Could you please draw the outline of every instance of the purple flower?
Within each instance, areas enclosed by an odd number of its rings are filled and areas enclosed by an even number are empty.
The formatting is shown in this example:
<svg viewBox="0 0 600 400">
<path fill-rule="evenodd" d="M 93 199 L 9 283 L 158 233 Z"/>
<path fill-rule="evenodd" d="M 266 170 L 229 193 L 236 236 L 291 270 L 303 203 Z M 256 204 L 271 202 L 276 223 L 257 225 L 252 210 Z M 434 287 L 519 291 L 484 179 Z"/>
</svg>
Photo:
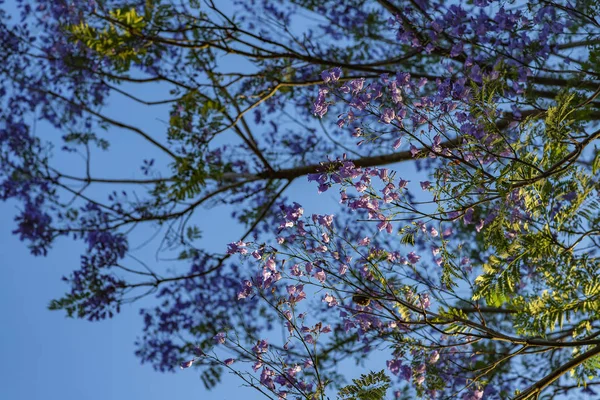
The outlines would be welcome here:
<svg viewBox="0 0 600 400">
<path fill-rule="evenodd" d="M 564 200 L 571 202 L 573 200 L 577 197 L 577 192 L 573 191 L 570 192 L 562 196 Z"/>
<path fill-rule="evenodd" d="M 268 350 L 268 342 L 265 340 L 259 340 L 256 345 L 252 347 L 252 351 L 257 355 L 259 355 L 267 352 Z"/>
<path fill-rule="evenodd" d="M 307 175 L 308 182 L 315 181 L 321 184 L 325 183 L 327 180 L 327 174 L 323 173 L 311 173 Z"/>
<path fill-rule="evenodd" d="M 322 301 L 327 303 L 329 307 L 332 307 L 338 305 L 338 303 L 335 297 L 328 293 L 326 293 Z"/>
<path fill-rule="evenodd" d="M 396 75 L 396 79 L 399 84 L 402 85 L 408 85 L 410 82 L 411 77 L 410 73 L 406 72 L 398 72 Z"/>
<path fill-rule="evenodd" d="M 427 309 L 429 308 L 431 304 L 429 294 L 426 293 L 420 296 L 420 300 L 422 308 Z"/>
<path fill-rule="evenodd" d="M 318 95 L 313 105 L 313 114 L 321 118 L 327 113 L 328 109 L 328 104 L 326 100 L 326 96 L 329 91 L 329 89 L 325 87 L 320 87 Z"/>
<path fill-rule="evenodd" d="M 463 51 L 463 49 L 464 43 L 460 41 L 458 42 L 452 46 L 450 54 L 450 57 L 455 57 L 459 56 Z"/>
<path fill-rule="evenodd" d="M 331 69 L 331 73 L 330 74 L 332 81 L 338 81 L 341 76 L 342 71 L 340 67 L 335 67 Z"/>
<path fill-rule="evenodd" d="M 295 286 L 293 285 L 288 286 L 287 289 L 289 296 L 288 300 L 291 304 L 295 304 L 305 299 L 306 299 L 306 293 L 303 291 L 304 285 L 300 284 Z"/>
<path fill-rule="evenodd" d="M 261 374 L 260 379 L 261 384 L 270 389 L 273 390 L 275 389 L 275 386 L 273 378 L 275 376 L 275 372 L 266 367 L 264 367 Z"/>
<path fill-rule="evenodd" d="M 225 342 L 226 336 L 225 332 L 220 332 L 216 335 L 215 335 L 213 339 L 214 339 L 217 344 L 224 344 Z"/>
<path fill-rule="evenodd" d="M 377 224 L 377 227 L 379 231 L 381 231 L 385 230 L 386 232 L 391 234 L 393 230 L 393 225 L 382 216 L 380 214 L 380 218 L 383 218 L 380 223 Z"/>
<path fill-rule="evenodd" d="M 389 360 L 385 363 L 392 374 L 397 375 L 399 374 L 402 366 L 402 361 L 398 359 L 393 359 L 395 360 Z"/>
<path fill-rule="evenodd" d="M 235 254 L 233 253 L 247 254 L 248 250 L 245 248 L 247 245 L 244 241 L 239 241 L 235 243 L 229 243 L 228 245 L 227 254 Z"/>
<path fill-rule="evenodd" d="M 364 81 L 365 83 L 365 78 L 361 78 L 359 79 L 355 79 L 349 82 L 349 86 L 353 94 L 357 94 L 359 92 L 363 89 Z"/>
<path fill-rule="evenodd" d="M 424 374 L 420 374 L 415 376 L 415 382 L 417 385 L 421 385 L 424 381 L 425 380 L 425 376 Z"/>
<path fill-rule="evenodd" d="M 337 82 L 341 76 L 341 68 L 337 67 L 335 67 L 330 70 L 326 70 L 321 73 L 321 77 L 325 83 L 333 82 Z"/>
<path fill-rule="evenodd" d="M 295 202 L 290 206 L 283 205 L 279 208 L 283 211 L 285 220 L 294 222 L 299 220 L 298 219 L 303 215 L 304 211 L 304 210 L 301 205 L 296 202 Z"/>
<path fill-rule="evenodd" d="M 469 208 L 465 213 L 463 217 L 463 221 L 465 225 L 469 225 L 472 224 L 472 219 L 474 211 L 474 209 L 473 208 Z"/>
<path fill-rule="evenodd" d="M 402 378 L 408 381 L 411 377 L 412 375 L 412 371 L 410 367 L 411 366 L 403 365 L 401 368 L 400 375 Z"/>
<path fill-rule="evenodd" d="M 311 273 L 313 269 L 313 264 L 311 262 L 307 262 L 305 265 L 305 269 L 307 274 L 311 274 Z"/>
<path fill-rule="evenodd" d="M 193 360 L 186 361 L 181 363 L 180 366 L 181 369 L 185 369 L 191 367 L 195 361 L 195 359 L 191 359 Z"/>
<path fill-rule="evenodd" d="M 432 144 L 432 150 L 437 153 L 438 153 L 442 152 L 441 141 L 441 136 L 438 134 L 434 136 Z"/>
<path fill-rule="evenodd" d="M 318 193 L 322 193 L 328 190 L 330 186 L 329 184 L 323 183 L 325 184 L 320 184 L 318 187 Z"/>
<path fill-rule="evenodd" d="M 225 365 L 229 366 L 233 364 L 236 360 L 233 358 L 229 358 L 223 361 Z"/>
<path fill-rule="evenodd" d="M 463 400 L 481 400 L 483 397 L 484 392 L 482 390 L 476 389 L 469 393 L 466 393 L 463 398 Z"/>
<path fill-rule="evenodd" d="M 459 213 L 458 211 L 453 211 L 448 213 L 448 217 L 450 220 L 454 220 L 458 218 L 460 214 Z"/>
<path fill-rule="evenodd" d="M 411 144 L 410 148 L 410 152 L 413 158 L 414 157 L 419 153 L 418 147 L 417 149 L 414 145 Z"/>
<path fill-rule="evenodd" d="M 431 186 L 431 182 L 429 181 L 424 181 L 420 182 L 420 185 L 423 190 L 428 190 Z"/>
<path fill-rule="evenodd" d="M 389 108 L 386 108 L 382 114 L 380 119 L 383 123 L 388 124 L 389 124 L 393 121 L 395 117 L 395 113 L 393 109 Z"/>
<path fill-rule="evenodd" d="M 328 251 L 328 247 L 324 245 L 320 245 L 311 250 L 314 252 L 320 253 L 324 253 Z"/>
<path fill-rule="evenodd" d="M 195 346 L 193 350 L 194 354 L 198 357 L 201 357 L 206 356 L 206 355 L 199 346 Z"/>
<path fill-rule="evenodd" d="M 360 193 L 364 192 L 368 187 L 364 182 L 360 181 L 358 182 L 356 182 L 354 186 L 355 186 L 356 190 Z"/>
<path fill-rule="evenodd" d="M 44 201 L 43 197 L 39 196 L 34 202 L 27 200 L 25 206 L 25 210 L 14 219 L 18 224 L 18 228 L 12 231 L 13 234 L 19 234 L 19 238 L 22 242 L 26 240 L 31 242 L 30 248 L 33 255 L 46 255 L 53 239 L 51 227 L 52 217 L 48 214 L 42 211 L 42 205 Z M 89 233 L 94 236 L 98 235 L 113 242 L 111 233 L 105 232 L 94 232 Z M 124 244 L 123 256 L 126 249 L 126 244 Z M 0 200 L 3 197 L 0 191 Z M 93 246 L 90 242 L 90 250 Z"/>
<path fill-rule="evenodd" d="M 368 246 L 370 243 L 371 239 L 369 237 L 365 237 L 357 242 L 358 246 Z"/>
<path fill-rule="evenodd" d="M 320 283 L 324 283 L 326 279 L 326 274 L 324 270 L 320 269 L 312 276 L 315 277 Z"/>
<path fill-rule="evenodd" d="M 244 280 L 242 284 L 242 289 L 238 292 L 237 299 L 240 300 L 246 298 L 252 294 L 252 282 L 248 280 Z"/>
<path fill-rule="evenodd" d="M 302 276 L 303 274 L 303 273 L 300 269 L 299 265 L 298 264 L 294 264 L 290 269 L 291 274 L 294 276 Z"/>
<path fill-rule="evenodd" d="M 431 354 L 428 361 L 430 364 L 434 364 L 438 361 L 440 356 L 438 351 L 436 350 L 434 350 Z"/>
<path fill-rule="evenodd" d="M 420 255 L 419 257 L 416 253 L 413 252 L 411 252 L 407 254 L 408 261 L 412 264 L 416 264 L 420 259 Z"/>
<path fill-rule="evenodd" d="M 476 231 L 479 232 L 481 231 L 484 225 L 485 221 L 484 219 L 481 219 L 479 223 L 475 226 Z"/>
<path fill-rule="evenodd" d="M 390 81 L 388 85 L 390 93 L 392 100 L 393 103 L 397 104 L 402 102 L 403 100 L 402 93 L 401 95 L 401 90 L 396 81 Z"/>
</svg>

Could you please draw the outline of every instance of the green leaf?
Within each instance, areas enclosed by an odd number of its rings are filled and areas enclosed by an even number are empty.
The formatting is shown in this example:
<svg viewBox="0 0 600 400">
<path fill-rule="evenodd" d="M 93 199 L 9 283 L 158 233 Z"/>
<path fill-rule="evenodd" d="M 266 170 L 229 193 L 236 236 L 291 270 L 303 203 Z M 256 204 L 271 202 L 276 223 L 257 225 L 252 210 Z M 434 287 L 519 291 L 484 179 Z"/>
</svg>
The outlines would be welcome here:
<svg viewBox="0 0 600 400">
<path fill-rule="evenodd" d="M 390 385 L 391 379 L 385 374 L 384 370 L 377 372 L 369 372 L 367 375 L 363 374 L 357 379 L 353 379 L 353 384 L 344 387 L 339 390 L 338 397 L 344 400 L 383 400 Z"/>
<path fill-rule="evenodd" d="M 592 163 L 592 174 L 595 175 L 598 171 L 600 168 L 600 152 L 595 146 L 595 155 L 594 159 Z"/>
</svg>

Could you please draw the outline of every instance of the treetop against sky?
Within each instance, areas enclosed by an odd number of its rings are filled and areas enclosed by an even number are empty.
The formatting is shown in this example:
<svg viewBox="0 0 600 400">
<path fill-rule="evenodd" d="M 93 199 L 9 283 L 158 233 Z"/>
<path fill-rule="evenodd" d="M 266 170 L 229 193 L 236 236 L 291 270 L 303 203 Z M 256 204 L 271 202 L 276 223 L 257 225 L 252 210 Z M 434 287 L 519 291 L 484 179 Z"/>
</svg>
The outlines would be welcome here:
<svg viewBox="0 0 600 400">
<path fill-rule="evenodd" d="M 580 398 L 594 394 L 600 362 L 600 276 L 598 255 L 600 102 L 600 21 L 596 2 L 432 1 L 277 0 L 221 1 L 22 0 L 14 13 L 0 8 L 1 95 L 0 142 L 0 198 L 20 204 L 13 231 L 36 256 L 46 256 L 56 241 L 80 241 L 87 247 L 79 265 L 64 279 L 70 290 L 49 305 L 73 317 L 95 320 L 115 317 L 125 303 L 139 307 L 144 322 L 135 354 L 161 372 L 198 366 L 205 388 L 213 388 L 228 371 L 262 396 L 275 399 L 381 399 L 385 398 L 486 399 Z M 134 257 L 141 229 L 155 232 L 145 245 L 155 247 L 157 258 L 150 263 Z M 357 362 L 362 369 L 338 368 Z"/>
</svg>

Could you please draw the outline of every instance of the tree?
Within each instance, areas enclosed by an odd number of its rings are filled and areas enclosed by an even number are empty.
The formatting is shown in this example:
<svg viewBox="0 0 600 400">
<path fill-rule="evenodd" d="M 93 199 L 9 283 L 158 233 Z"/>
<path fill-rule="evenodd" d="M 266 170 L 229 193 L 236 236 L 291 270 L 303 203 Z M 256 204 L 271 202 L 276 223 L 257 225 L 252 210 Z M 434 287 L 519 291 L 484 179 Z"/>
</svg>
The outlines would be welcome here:
<svg viewBox="0 0 600 400">
<path fill-rule="evenodd" d="M 598 385 L 600 304 L 598 170 L 600 42 L 597 4 L 593 1 L 528 3 L 479 0 L 467 2 L 364 0 L 200 2 L 89 0 L 19 2 L 20 22 L 12 23 L 6 10 L 1 12 L 0 39 L 2 54 L 1 199 L 16 199 L 22 204 L 15 231 L 35 255 L 45 255 L 59 238 L 83 241 L 88 246 L 79 267 L 66 279 L 72 289 L 49 308 L 92 320 L 110 317 L 123 305 L 151 295 L 160 300 L 154 308 L 141 310 L 145 325 L 137 354 L 161 371 L 200 365 L 205 386 L 212 387 L 228 369 L 267 397 L 319 399 L 337 394 L 342 398 L 383 398 L 391 388 L 397 398 L 580 398 Z M 116 130 L 129 131 L 161 154 L 143 161 L 139 178 L 95 176 L 89 168 L 94 155 L 110 149 L 110 135 Z M 178 252 L 177 261 L 139 268 L 126 260 L 132 228 L 143 224 L 165 229 L 164 249 Z M 131 121 L 114 120 L 103 109 L 116 94 L 151 108 L 170 107 L 170 118 L 161 137 L 154 137 Z M 199 248 L 197 238 L 211 231 L 197 215 L 206 207 L 230 207 L 245 233 L 233 238 L 227 250 Z M 285 195 L 293 181 L 301 179 L 316 181 L 315 192 L 339 192 L 341 206 L 337 213 L 305 216 L 302 206 Z M 337 372 L 337 364 L 370 358 L 386 359 L 386 370 L 346 378 Z M 51 160 L 64 152 L 80 152 L 86 161 L 78 173 L 59 171 Z M 33 124 L 40 119 L 64 132 L 62 149 L 33 134 Z M 420 172 L 409 180 L 404 165 L 397 173 L 384 166 L 400 162 L 414 164 Z M 147 84 L 166 97 L 155 101 L 139 94 Z M 286 333 L 281 341 L 276 334 L 283 326 Z M 181 272 L 168 273 L 175 262 Z"/>
</svg>

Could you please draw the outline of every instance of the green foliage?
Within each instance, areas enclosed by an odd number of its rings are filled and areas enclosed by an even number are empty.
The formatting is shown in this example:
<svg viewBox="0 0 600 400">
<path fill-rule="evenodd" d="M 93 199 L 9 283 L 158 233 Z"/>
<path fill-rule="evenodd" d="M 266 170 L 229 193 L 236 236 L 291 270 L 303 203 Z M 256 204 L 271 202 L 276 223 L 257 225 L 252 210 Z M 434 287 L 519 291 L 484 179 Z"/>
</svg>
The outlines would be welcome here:
<svg viewBox="0 0 600 400">
<path fill-rule="evenodd" d="M 598 264 L 585 258 L 579 259 L 577 265 L 572 265 L 568 255 L 556 262 L 571 268 L 562 268 L 559 273 L 550 273 L 547 278 L 549 285 L 553 289 L 545 290 L 541 293 L 520 297 L 515 300 L 516 308 L 522 310 L 515 319 L 515 326 L 520 334 L 544 336 L 555 329 L 557 324 L 561 329 L 566 322 L 579 324 L 573 332 L 574 336 L 583 335 L 590 332 L 591 327 L 588 321 L 597 318 L 600 308 L 600 278 Z"/>
<path fill-rule="evenodd" d="M 586 66 L 591 69 L 598 73 L 600 73 L 600 45 L 593 45 L 589 47 L 590 54 L 589 59 L 589 61 Z"/>
<path fill-rule="evenodd" d="M 599 376 L 600 366 L 600 356 L 598 355 L 588 359 L 579 367 L 575 369 L 571 370 L 571 375 L 575 377 L 579 386 L 585 386 L 588 382 L 593 380 Z"/>
<path fill-rule="evenodd" d="M 401 235 L 400 243 L 404 245 L 414 246 L 415 244 L 415 230 L 412 226 L 408 226 L 399 230 L 398 234 Z"/>
<path fill-rule="evenodd" d="M 600 168 L 600 151 L 595 145 L 594 150 L 595 155 L 592 163 L 592 174 L 595 175 L 597 175 L 596 174 Z"/>
<path fill-rule="evenodd" d="M 72 132 L 62 137 L 66 143 L 82 144 L 95 143 L 97 147 L 103 150 L 108 150 L 109 146 L 109 143 L 106 139 L 100 138 L 95 134 L 90 132 Z"/>
<path fill-rule="evenodd" d="M 101 56 L 111 59 L 114 63 L 116 70 L 122 72 L 128 70 L 131 63 L 140 63 L 147 50 L 149 43 L 145 43 L 140 39 L 143 31 L 147 23 L 143 16 L 138 15 L 135 9 L 133 8 L 127 10 L 117 9 L 109 12 L 109 16 L 104 21 L 104 27 L 100 28 L 96 28 L 83 21 L 79 24 L 66 27 L 66 30 L 71 33 L 73 41 L 80 42 Z"/>
<path fill-rule="evenodd" d="M 484 297 L 489 305 L 499 307 L 509 300 L 517 285 L 520 281 L 521 277 L 519 260 L 523 254 L 510 261 L 501 259 L 494 255 L 489 256 L 488 263 L 483 264 L 483 274 L 474 279 L 477 287 L 472 297 L 475 301 Z"/>
<path fill-rule="evenodd" d="M 84 317 L 84 310 L 78 308 L 77 304 L 81 301 L 89 298 L 89 293 L 85 292 L 73 295 L 69 295 L 59 299 L 53 299 L 48 306 L 48 310 L 64 310 L 68 318 L 80 317 L 78 318 Z"/>
<path fill-rule="evenodd" d="M 221 381 L 222 376 L 223 372 L 223 368 L 218 365 L 211 365 L 204 369 L 203 369 L 200 375 L 200 378 L 206 390 L 210 390 L 217 386 Z"/>
<path fill-rule="evenodd" d="M 452 307 L 446 308 L 441 307 L 438 312 L 439 317 L 433 320 L 436 322 L 445 323 L 446 325 L 445 331 L 452 334 L 465 332 L 470 329 L 463 322 L 469 319 L 465 312 L 457 308 Z"/>
<path fill-rule="evenodd" d="M 177 177 L 170 188 L 172 197 L 178 200 L 188 199 L 193 198 L 198 195 L 205 184 L 205 181 L 208 175 L 205 170 L 205 163 L 200 159 L 195 159 L 190 154 L 187 157 L 179 158 L 176 164 Z"/>
<path fill-rule="evenodd" d="M 385 374 L 384 370 L 377 372 L 369 372 L 367 375 L 363 374 L 358 378 L 352 380 L 353 384 L 344 387 L 339 390 L 338 395 L 339 398 L 345 400 L 383 400 L 390 385 L 391 381 L 389 377 Z"/>
</svg>

